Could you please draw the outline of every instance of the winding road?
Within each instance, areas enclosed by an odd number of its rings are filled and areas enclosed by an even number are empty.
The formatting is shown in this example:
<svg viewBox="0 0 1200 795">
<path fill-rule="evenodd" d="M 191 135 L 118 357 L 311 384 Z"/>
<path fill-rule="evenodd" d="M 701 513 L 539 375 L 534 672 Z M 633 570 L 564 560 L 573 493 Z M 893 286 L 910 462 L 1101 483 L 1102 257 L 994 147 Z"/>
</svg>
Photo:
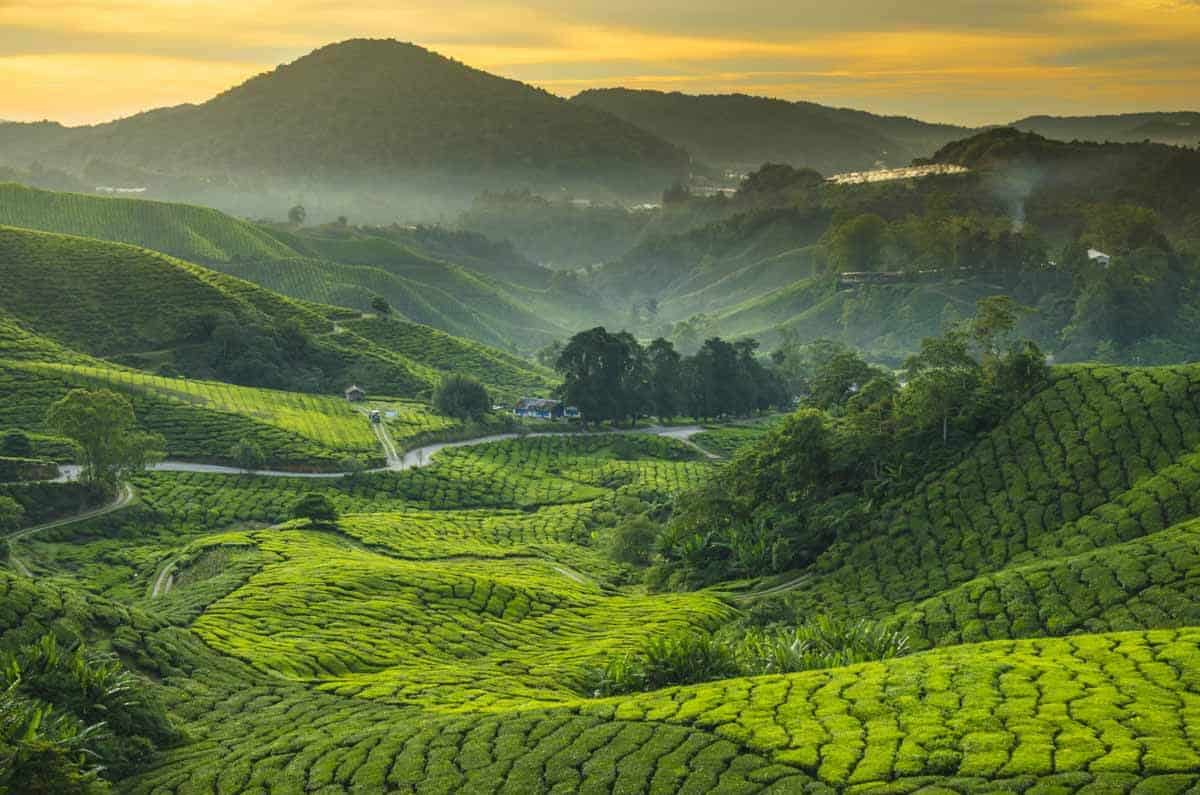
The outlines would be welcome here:
<svg viewBox="0 0 1200 795">
<path fill-rule="evenodd" d="M 661 426 L 603 431 L 584 431 L 564 433 L 528 434 L 509 433 L 483 436 L 465 440 L 435 443 L 412 449 L 402 455 L 383 424 L 373 424 L 375 432 L 384 450 L 388 465 L 367 472 L 405 471 L 430 465 L 435 454 L 445 449 L 474 446 L 533 436 L 578 436 L 648 434 L 678 440 L 694 448 L 710 459 L 716 460 L 720 457 L 692 442 L 691 438 L 705 429 L 696 425 L 672 427 Z M 23 529 L 0 537 L 0 543 L 9 544 L 9 563 L 26 577 L 33 577 L 33 573 L 12 551 L 12 542 L 52 529 L 98 517 L 125 507 L 131 503 L 135 495 L 132 485 L 124 484 L 112 502 L 98 508 L 43 524 Z M 186 472 L 273 477 L 322 479 L 342 478 L 350 474 L 346 472 L 304 473 L 279 470 L 244 470 L 240 468 L 183 461 L 167 460 L 148 467 L 151 471 Z M 171 590 L 174 560 L 160 570 L 149 592 L 152 598 Z M 73 481 L 78 478 L 81 468 L 75 465 L 63 465 L 55 482 Z"/>
<path fill-rule="evenodd" d="M 446 449 L 474 446 L 516 439 L 543 436 L 550 437 L 645 434 L 675 439 L 693 447 L 710 459 L 717 461 L 720 457 L 692 442 L 691 437 L 704 431 L 703 427 L 694 425 L 673 427 L 660 426 L 592 432 L 586 431 L 563 433 L 508 433 L 483 436 L 465 440 L 435 443 L 412 449 L 401 455 L 390 435 L 381 423 L 373 426 L 383 448 L 388 462 L 388 466 L 364 470 L 371 473 L 392 471 L 399 472 L 431 465 L 434 454 Z M 319 479 L 333 479 L 348 476 L 350 472 L 327 472 L 317 473 L 280 470 L 246 470 L 234 467 L 174 460 L 165 460 L 147 468 L 152 471 L 241 475 L 251 474 L 256 476 Z M 80 468 L 74 465 L 60 466 L 60 475 L 56 482 L 72 481 L 78 477 Z"/>
</svg>

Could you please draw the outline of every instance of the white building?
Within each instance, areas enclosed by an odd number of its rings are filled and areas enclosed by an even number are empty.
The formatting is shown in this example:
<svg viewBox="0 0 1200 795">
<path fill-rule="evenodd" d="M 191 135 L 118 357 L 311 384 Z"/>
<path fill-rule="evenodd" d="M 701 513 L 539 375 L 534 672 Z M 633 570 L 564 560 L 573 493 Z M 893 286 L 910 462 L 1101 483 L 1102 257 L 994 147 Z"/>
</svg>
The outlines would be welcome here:
<svg viewBox="0 0 1200 795">
<path fill-rule="evenodd" d="M 1090 261 L 1096 262 L 1104 268 L 1108 268 L 1111 261 L 1110 255 L 1096 249 L 1088 248 L 1087 255 Z"/>
</svg>

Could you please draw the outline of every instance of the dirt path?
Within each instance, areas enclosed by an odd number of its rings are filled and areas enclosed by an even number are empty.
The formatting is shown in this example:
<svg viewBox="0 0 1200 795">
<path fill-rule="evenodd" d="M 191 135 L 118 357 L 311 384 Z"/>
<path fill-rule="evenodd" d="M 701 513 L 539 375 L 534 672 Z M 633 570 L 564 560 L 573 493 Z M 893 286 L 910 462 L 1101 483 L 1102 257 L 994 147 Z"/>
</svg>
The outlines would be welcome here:
<svg viewBox="0 0 1200 795">
<path fill-rule="evenodd" d="M 126 507 L 133 501 L 135 493 L 131 485 L 125 484 L 120 489 L 116 498 L 104 506 L 50 522 L 16 531 L 0 538 L 0 542 L 8 544 L 10 552 L 10 562 L 17 571 L 30 578 L 34 576 L 28 567 L 14 554 L 13 543 L 45 531 L 84 521 L 108 514 Z"/>
</svg>

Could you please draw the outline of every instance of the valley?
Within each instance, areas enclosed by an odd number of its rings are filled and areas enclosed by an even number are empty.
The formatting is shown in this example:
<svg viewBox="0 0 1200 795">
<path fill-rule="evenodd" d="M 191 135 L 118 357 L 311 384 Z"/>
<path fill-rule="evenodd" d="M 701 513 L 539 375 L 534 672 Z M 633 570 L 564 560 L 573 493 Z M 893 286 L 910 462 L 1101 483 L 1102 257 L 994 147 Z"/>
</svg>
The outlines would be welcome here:
<svg viewBox="0 0 1200 795">
<path fill-rule="evenodd" d="M 301 795 L 305 793 L 561 793 L 1178 795 L 1200 792 L 1200 158 L 1191 111 L 1025 118 L 1009 126 L 960 125 L 761 96 L 576 86 L 570 99 L 398 40 L 357 38 L 321 47 L 204 100 L 88 125 L 0 121 L 0 795 Z"/>
</svg>

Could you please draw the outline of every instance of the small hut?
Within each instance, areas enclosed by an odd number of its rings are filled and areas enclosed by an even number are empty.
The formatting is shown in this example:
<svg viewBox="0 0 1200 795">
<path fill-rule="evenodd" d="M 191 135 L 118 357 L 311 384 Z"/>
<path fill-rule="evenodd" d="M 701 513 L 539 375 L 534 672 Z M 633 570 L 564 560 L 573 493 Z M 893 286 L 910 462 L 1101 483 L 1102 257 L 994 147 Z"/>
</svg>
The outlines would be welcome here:
<svg viewBox="0 0 1200 795">
<path fill-rule="evenodd" d="M 344 393 L 347 401 L 352 402 L 361 402 L 365 400 L 366 396 L 365 391 L 355 384 L 346 389 Z"/>
</svg>

